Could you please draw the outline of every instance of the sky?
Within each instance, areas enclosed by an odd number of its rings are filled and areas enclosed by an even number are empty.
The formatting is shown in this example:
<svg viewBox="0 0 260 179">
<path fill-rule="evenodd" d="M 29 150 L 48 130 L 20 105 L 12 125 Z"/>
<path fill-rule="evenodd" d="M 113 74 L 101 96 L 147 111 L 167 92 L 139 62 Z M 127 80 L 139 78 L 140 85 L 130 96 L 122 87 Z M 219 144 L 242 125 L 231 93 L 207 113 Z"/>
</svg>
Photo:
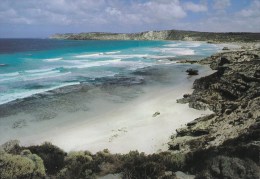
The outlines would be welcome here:
<svg viewBox="0 0 260 179">
<path fill-rule="evenodd" d="M 205 31 L 212 32 L 260 32 L 260 0 L 0 0 L 0 38 L 23 38 L 27 37 L 38 38 L 44 38 L 56 33 L 104 32 L 131 33 L 153 30 L 169 30 L 173 29 L 182 30 Z"/>
</svg>

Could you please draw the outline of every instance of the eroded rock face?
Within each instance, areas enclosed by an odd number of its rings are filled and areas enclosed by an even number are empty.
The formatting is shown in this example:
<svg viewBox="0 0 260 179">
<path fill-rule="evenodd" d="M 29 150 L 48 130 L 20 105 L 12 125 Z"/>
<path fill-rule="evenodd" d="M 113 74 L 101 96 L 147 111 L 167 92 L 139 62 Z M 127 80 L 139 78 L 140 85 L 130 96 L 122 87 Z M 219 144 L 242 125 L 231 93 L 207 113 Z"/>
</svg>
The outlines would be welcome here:
<svg viewBox="0 0 260 179">
<path fill-rule="evenodd" d="M 217 156 L 206 162 L 207 166 L 197 177 L 196 175 L 196 179 L 204 179 L 223 178 L 227 178 L 246 179 L 244 178 L 251 179 L 259 179 L 260 173 L 260 171 L 258 167 L 255 163 L 250 160 L 242 160 L 238 158 L 233 158 L 225 156 Z"/>
<path fill-rule="evenodd" d="M 169 144 L 169 148 L 174 151 L 181 152 L 188 152 L 200 149 L 207 149 L 211 147 L 218 146 L 230 139 L 235 138 L 247 132 L 248 128 L 256 123 L 260 116 L 260 58 L 260 49 L 246 49 L 248 50 L 232 51 L 217 54 L 198 62 L 202 64 L 209 64 L 216 72 L 208 76 L 196 80 L 193 86 L 194 90 L 191 95 L 186 94 L 183 99 L 180 99 L 176 102 L 183 103 L 189 103 L 189 106 L 196 109 L 203 110 L 208 108 L 214 112 L 214 114 L 196 119 L 192 122 L 188 123 L 186 127 L 177 130 L 177 134 L 171 137 L 173 139 Z"/>
<path fill-rule="evenodd" d="M 257 179 L 260 175 L 260 58 L 260 49 L 245 49 L 238 51 L 232 51 L 217 54 L 198 62 L 202 64 L 207 64 L 217 72 L 207 76 L 196 80 L 193 85 L 194 90 L 192 94 L 185 94 L 182 99 L 176 101 L 180 103 L 189 103 L 189 106 L 196 109 L 211 109 L 214 113 L 210 115 L 198 118 L 193 121 L 188 123 L 186 127 L 176 130 L 176 134 L 172 136 L 172 140 L 169 144 L 169 150 L 175 153 L 186 153 L 186 170 L 192 173 L 196 174 L 196 178 L 201 179 L 229 178 L 234 179 L 250 178 Z"/>
</svg>

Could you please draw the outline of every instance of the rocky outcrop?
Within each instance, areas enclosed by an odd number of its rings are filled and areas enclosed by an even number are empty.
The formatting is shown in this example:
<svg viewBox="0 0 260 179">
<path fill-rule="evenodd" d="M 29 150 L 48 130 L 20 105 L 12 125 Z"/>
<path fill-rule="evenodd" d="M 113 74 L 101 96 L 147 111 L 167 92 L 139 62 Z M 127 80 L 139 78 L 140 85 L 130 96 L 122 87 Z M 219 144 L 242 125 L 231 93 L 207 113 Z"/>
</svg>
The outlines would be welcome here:
<svg viewBox="0 0 260 179">
<path fill-rule="evenodd" d="M 195 80 L 193 86 L 194 90 L 191 95 L 184 95 L 184 98 L 176 101 L 182 103 L 189 103 L 189 106 L 196 109 L 206 109 L 208 108 L 214 112 L 214 114 L 196 119 L 192 122 L 187 124 L 186 128 L 178 129 L 176 135 L 172 136 L 172 142 L 170 142 L 170 149 L 186 152 L 192 151 L 198 149 L 206 149 L 214 146 L 218 146 L 227 140 L 237 137 L 247 131 L 249 126 L 253 125 L 260 116 L 260 80 L 259 76 L 260 64 L 260 49 L 256 49 L 252 50 L 245 50 L 221 53 L 214 55 L 199 62 L 202 64 L 209 64 L 212 69 L 217 70 L 216 72 L 208 76 Z"/>
<path fill-rule="evenodd" d="M 182 99 L 176 101 L 180 103 L 189 103 L 189 106 L 196 109 L 209 109 L 213 111 L 213 114 L 198 118 L 188 124 L 183 128 L 176 130 L 176 134 L 172 136 L 172 140 L 169 144 L 169 150 L 175 153 L 186 153 L 186 158 L 187 170 L 193 173 L 197 173 L 196 178 L 253 178 L 257 179 L 260 175 L 260 111 L 260 77 L 259 73 L 260 69 L 260 48 L 256 49 L 245 49 L 237 51 L 232 51 L 220 53 L 199 61 L 200 64 L 208 64 L 212 69 L 216 70 L 213 74 L 196 80 L 193 85 L 194 90 L 192 94 L 185 94 Z"/>
</svg>

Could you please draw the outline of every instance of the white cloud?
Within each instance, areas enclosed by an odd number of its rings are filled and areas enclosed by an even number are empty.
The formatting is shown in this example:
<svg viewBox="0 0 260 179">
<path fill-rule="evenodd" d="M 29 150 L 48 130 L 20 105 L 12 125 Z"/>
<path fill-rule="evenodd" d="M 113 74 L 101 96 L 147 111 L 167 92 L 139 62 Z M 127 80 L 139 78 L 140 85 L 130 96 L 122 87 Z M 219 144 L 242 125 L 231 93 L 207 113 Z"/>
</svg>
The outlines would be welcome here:
<svg viewBox="0 0 260 179">
<path fill-rule="evenodd" d="M 95 31 L 134 32 L 148 30 L 177 29 L 212 31 L 260 31 L 259 27 L 260 17 L 260 0 L 255 0 L 247 1 L 245 7 L 241 10 L 235 11 L 236 6 L 232 6 L 236 3 L 241 3 L 239 0 L 230 2 L 230 0 L 215 0 L 210 1 L 213 8 L 210 13 L 208 9 L 207 0 L 201 0 L 199 4 L 191 0 L 131 0 L 127 1 L 117 0 L 43 0 L 0 0 L 0 25 L 2 29 L 7 25 L 23 24 L 28 25 L 28 29 L 32 26 L 43 26 L 49 29 L 59 27 L 65 31 L 74 28 L 72 31 Z M 230 6 L 235 8 L 229 12 L 224 9 Z M 191 18 L 189 11 L 193 12 L 192 15 L 199 14 Z"/>
<path fill-rule="evenodd" d="M 215 9 L 221 10 L 225 9 L 231 5 L 231 4 L 230 0 L 214 0 L 213 7 Z"/>
<path fill-rule="evenodd" d="M 193 12 L 206 12 L 208 9 L 206 4 L 196 4 L 192 2 L 188 2 L 184 4 L 185 9 L 186 9 Z"/>
<path fill-rule="evenodd" d="M 108 9 L 107 7 L 105 11 L 109 14 L 112 15 L 116 15 L 117 16 L 122 14 L 120 10 L 116 9 L 117 8 L 108 7 Z"/>
<path fill-rule="evenodd" d="M 0 19 L 4 19 L 0 23 L 10 23 L 15 21 L 9 19 L 27 19 L 32 24 L 44 24 L 48 25 L 57 24 L 65 25 L 72 24 L 86 24 L 87 23 L 101 25 L 97 23 L 103 22 L 102 24 L 116 23 L 135 24 L 148 24 L 161 22 L 161 24 L 168 23 L 169 20 L 173 21 L 185 17 L 186 13 L 182 7 L 178 0 L 146 1 L 145 2 L 139 1 L 131 1 L 126 4 L 121 1 L 93 0 L 76 0 L 72 1 L 68 0 L 43 0 L 39 1 L 31 0 L 20 1 L 12 0 L 3 0 L 2 6 L 0 3 L 0 8 L 5 6 L 5 9 L 13 8 L 16 17 L 7 13 L 0 13 Z"/>
<path fill-rule="evenodd" d="M 251 5 L 247 8 L 243 9 L 239 12 L 237 14 L 238 16 L 246 18 L 251 18 L 249 17 L 253 18 L 256 17 L 254 18 L 259 18 L 260 16 L 260 1 L 258 0 L 254 0 Z M 258 25 L 260 22 L 259 20 Z"/>
</svg>

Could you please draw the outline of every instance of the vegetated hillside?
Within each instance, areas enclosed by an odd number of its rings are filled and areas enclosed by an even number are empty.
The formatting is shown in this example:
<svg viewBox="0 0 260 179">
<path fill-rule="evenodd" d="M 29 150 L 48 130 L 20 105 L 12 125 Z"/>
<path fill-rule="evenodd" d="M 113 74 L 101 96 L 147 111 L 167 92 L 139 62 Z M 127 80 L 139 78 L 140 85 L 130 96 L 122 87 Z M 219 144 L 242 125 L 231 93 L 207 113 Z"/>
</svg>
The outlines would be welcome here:
<svg viewBox="0 0 260 179">
<path fill-rule="evenodd" d="M 62 34 L 55 34 L 50 37 L 50 38 L 55 39 L 59 39 L 82 40 L 186 40 L 197 41 L 220 42 L 255 42 L 260 41 L 260 33 L 232 32 L 224 33 L 202 32 L 191 31 L 171 30 L 166 30 L 164 31 L 150 31 L 138 33 L 129 33 L 125 34 L 121 33 L 104 33 L 98 32 L 86 33 L 72 34 L 74 33 Z"/>
</svg>

